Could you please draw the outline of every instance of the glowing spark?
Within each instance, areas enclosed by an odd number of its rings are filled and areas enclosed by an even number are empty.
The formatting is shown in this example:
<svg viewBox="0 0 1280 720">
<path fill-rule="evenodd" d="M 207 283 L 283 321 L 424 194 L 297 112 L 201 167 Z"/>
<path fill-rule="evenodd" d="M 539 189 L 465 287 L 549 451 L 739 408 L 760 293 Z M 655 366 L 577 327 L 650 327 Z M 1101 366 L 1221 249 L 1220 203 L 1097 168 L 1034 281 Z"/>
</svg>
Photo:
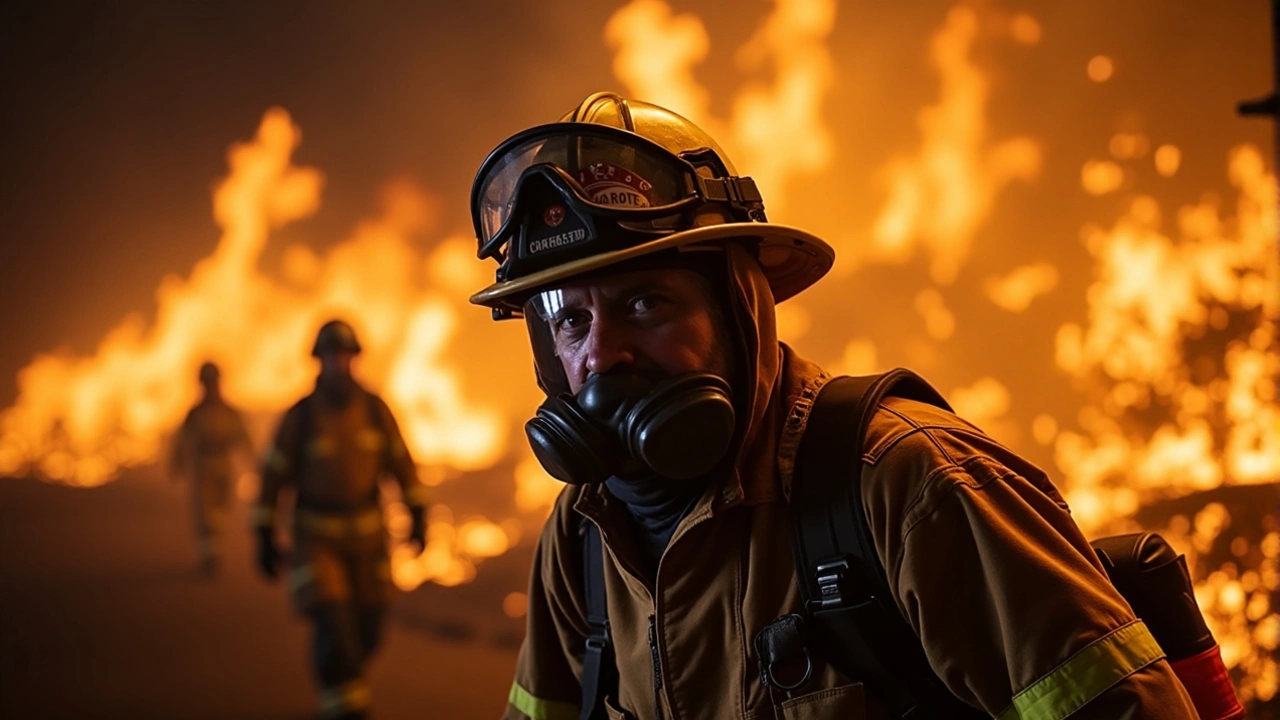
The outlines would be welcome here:
<svg viewBox="0 0 1280 720">
<path fill-rule="evenodd" d="M 1124 183 L 1124 170 L 1116 163 L 1108 160 L 1104 161 L 1089 160 L 1083 165 L 1081 173 L 1081 182 L 1084 189 L 1092 195 L 1104 195 L 1119 189 Z"/>
<path fill-rule="evenodd" d="M 998 306 L 1010 312 L 1023 312 L 1029 308 L 1032 301 L 1037 297 L 1053 290 L 1058 282 L 1058 272 L 1055 266 L 1046 263 L 1020 267 L 1003 278 L 990 278 L 985 284 L 985 290 L 989 299 Z"/>
<path fill-rule="evenodd" d="M 1164 177 L 1171 177 L 1176 174 L 1180 166 L 1181 160 L 1181 152 L 1179 148 L 1175 146 L 1166 144 L 1159 147 L 1156 151 L 1154 157 L 1154 162 L 1158 173 Z"/>
<path fill-rule="evenodd" d="M 1095 82 L 1100 83 L 1105 82 L 1111 78 L 1114 72 L 1114 66 L 1112 60 L 1108 57 L 1104 55 L 1099 55 L 1091 58 L 1087 66 L 1087 73 L 1089 78 Z"/>
</svg>

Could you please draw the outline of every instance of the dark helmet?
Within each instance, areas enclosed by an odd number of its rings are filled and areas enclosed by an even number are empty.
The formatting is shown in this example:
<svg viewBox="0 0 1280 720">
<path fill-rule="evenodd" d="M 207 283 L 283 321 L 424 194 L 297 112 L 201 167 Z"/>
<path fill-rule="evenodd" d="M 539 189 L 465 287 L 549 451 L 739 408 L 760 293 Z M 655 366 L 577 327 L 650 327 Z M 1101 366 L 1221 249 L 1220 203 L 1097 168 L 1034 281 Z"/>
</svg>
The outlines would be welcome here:
<svg viewBox="0 0 1280 720">
<path fill-rule="evenodd" d="M 356 353 L 361 352 L 361 347 L 357 340 L 353 328 L 347 323 L 341 320 L 334 319 L 325 323 L 318 332 L 312 351 L 312 356 L 319 357 L 324 354 L 341 351 Z"/>
<path fill-rule="evenodd" d="M 201 364 L 198 373 L 199 382 L 204 385 L 209 385 L 218 382 L 220 375 L 220 370 L 218 366 L 212 362 L 205 362 Z"/>
<path fill-rule="evenodd" d="M 652 104 L 627 100 L 611 92 L 591 95 L 559 122 L 527 129 L 500 144 L 481 165 L 471 192 L 471 210 L 481 258 L 499 261 L 496 282 L 472 296 L 471 303 L 490 307 L 497 319 L 522 316 L 526 300 L 541 290 L 580 275 L 662 251 L 735 242 L 745 244 L 756 256 L 777 302 L 792 297 L 820 279 L 832 266 L 835 252 L 824 241 L 802 230 L 767 222 L 762 198 L 752 178 L 739 176 L 725 153 L 708 134 L 680 115 Z"/>
</svg>

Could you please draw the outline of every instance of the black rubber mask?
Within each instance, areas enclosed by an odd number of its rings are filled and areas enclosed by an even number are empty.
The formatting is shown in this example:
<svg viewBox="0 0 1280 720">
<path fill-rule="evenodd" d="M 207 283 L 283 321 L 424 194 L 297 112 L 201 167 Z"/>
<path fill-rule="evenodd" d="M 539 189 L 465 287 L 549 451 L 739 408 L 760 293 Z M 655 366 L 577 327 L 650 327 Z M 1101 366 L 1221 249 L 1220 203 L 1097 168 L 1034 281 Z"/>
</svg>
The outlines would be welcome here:
<svg viewBox="0 0 1280 720">
<path fill-rule="evenodd" d="M 600 483 L 612 476 L 625 478 L 651 474 L 673 479 L 691 479 L 707 474 L 722 460 L 734 435 L 735 418 L 729 382 L 718 376 L 697 371 L 661 379 L 628 371 L 591 376 L 575 395 L 563 393 L 548 398 L 524 427 L 535 456 L 550 475 L 570 484 Z"/>
</svg>

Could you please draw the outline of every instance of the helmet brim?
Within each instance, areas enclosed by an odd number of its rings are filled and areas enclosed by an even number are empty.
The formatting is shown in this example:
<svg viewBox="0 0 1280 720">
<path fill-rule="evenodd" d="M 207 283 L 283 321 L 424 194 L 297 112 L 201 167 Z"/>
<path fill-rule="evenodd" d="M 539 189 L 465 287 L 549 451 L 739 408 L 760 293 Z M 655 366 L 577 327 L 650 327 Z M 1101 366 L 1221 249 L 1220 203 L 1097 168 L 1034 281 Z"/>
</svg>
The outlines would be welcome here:
<svg viewBox="0 0 1280 720">
<path fill-rule="evenodd" d="M 795 296 L 821 279 L 833 267 L 835 252 L 825 241 L 800 229 L 771 223 L 742 222 L 717 224 L 679 232 L 631 247 L 602 253 L 565 263 L 508 281 L 498 282 L 471 296 L 472 304 L 508 310 L 519 316 L 524 300 L 533 293 L 573 278 L 663 250 L 690 245 L 731 240 L 759 241 L 758 259 L 776 303 Z"/>
</svg>

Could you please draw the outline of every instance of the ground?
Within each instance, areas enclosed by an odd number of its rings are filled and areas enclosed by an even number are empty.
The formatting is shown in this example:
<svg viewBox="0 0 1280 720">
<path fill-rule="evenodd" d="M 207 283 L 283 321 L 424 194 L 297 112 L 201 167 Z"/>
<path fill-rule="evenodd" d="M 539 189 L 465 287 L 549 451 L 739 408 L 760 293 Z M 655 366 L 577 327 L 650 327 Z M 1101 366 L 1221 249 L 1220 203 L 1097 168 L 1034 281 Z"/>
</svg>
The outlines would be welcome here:
<svg viewBox="0 0 1280 720">
<path fill-rule="evenodd" d="M 212 580 L 197 576 L 185 488 L 161 480 L 154 471 L 140 471 L 98 489 L 63 488 L 33 481 L 0 478 L 0 718 L 182 718 L 186 720 L 301 720 L 315 717 L 314 692 L 307 670 L 308 626 L 291 614 L 284 587 L 263 583 L 252 570 L 243 512 L 233 515 L 221 574 Z M 397 598 L 384 647 L 372 666 L 371 680 L 377 720 L 408 718 L 497 718 L 505 706 L 521 624 L 501 614 L 502 589 L 515 581 L 523 546 L 505 564 L 482 568 L 478 582 L 452 590 L 429 585 Z"/>
</svg>

